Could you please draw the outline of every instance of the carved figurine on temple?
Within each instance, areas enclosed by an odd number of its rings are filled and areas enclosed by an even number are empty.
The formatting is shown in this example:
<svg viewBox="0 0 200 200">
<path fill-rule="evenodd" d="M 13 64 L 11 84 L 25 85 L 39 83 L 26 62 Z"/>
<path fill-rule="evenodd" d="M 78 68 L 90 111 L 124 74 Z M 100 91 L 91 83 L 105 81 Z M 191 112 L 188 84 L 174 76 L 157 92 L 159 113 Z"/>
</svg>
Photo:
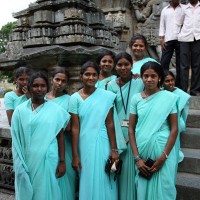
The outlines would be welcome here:
<svg viewBox="0 0 200 200">
<path fill-rule="evenodd" d="M 162 10 L 169 2 L 169 0 L 132 0 L 131 2 L 133 7 L 136 19 L 138 23 L 137 22 L 136 32 L 143 34 L 146 37 L 150 47 L 149 50 L 149 55 L 153 57 L 158 59 L 159 58 L 161 54 L 161 50 L 160 43 L 158 35 L 159 24 L 160 16 Z"/>
</svg>

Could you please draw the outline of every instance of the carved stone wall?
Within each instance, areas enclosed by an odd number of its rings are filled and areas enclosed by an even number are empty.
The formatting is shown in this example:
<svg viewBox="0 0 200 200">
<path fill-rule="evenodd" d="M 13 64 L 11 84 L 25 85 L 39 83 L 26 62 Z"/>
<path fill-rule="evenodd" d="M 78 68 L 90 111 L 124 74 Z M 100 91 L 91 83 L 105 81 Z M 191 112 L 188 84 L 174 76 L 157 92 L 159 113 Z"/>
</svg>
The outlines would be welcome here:
<svg viewBox="0 0 200 200">
<path fill-rule="evenodd" d="M 169 0 L 108 0 L 110 1 L 104 0 L 95 0 L 97 5 L 102 9 L 106 17 L 106 21 L 110 22 L 119 35 L 120 43 L 120 50 L 127 50 L 128 44 L 131 37 L 134 33 L 140 33 L 144 35 L 147 39 L 150 47 L 148 52 L 153 58 L 159 59 L 161 52 L 159 39 L 158 35 L 159 31 L 159 24 L 161 11 L 165 6 L 169 4 Z M 187 0 L 182 0 L 181 3 L 187 3 Z"/>
<path fill-rule="evenodd" d="M 13 190 L 14 188 L 14 177 L 13 164 L 11 146 L 11 141 L 10 132 L 1 129 L 0 132 L 0 187 Z"/>
<path fill-rule="evenodd" d="M 102 11 L 96 7 L 95 3 L 91 1 L 87 0 L 80 1 L 80 0 L 73 1 L 63 0 L 59 0 L 55 1 L 37 1 L 29 5 L 27 9 L 14 14 L 14 17 L 18 18 L 17 23 L 17 28 L 13 32 L 10 37 L 10 42 L 14 43 L 21 40 L 23 48 L 27 48 L 31 47 L 40 46 L 63 44 L 64 45 L 76 43 L 80 44 L 81 43 L 91 45 L 99 45 L 104 46 L 110 48 L 119 49 L 119 40 L 115 31 L 106 25 L 105 21 L 105 17 Z"/>
<path fill-rule="evenodd" d="M 0 55 L 0 68 L 13 69 L 19 62 L 24 61 L 31 65 L 34 68 L 45 68 L 49 70 L 57 65 L 61 65 L 67 68 L 70 72 L 71 78 L 70 85 L 70 91 L 75 91 L 71 86 L 75 85 L 79 86 L 79 74 L 73 72 L 78 66 L 79 68 L 84 62 L 90 59 L 95 59 L 96 55 L 103 51 L 103 50 L 118 51 L 120 47 L 119 36 L 116 30 L 112 27 L 109 24 L 106 20 L 103 11 L 97 7 L 95 2 L 90 0 L 38 0 L 35 2 L 30 4 L 28 8 L 12 15 L 17 19 L 17 26 L 10 35 L 10 39 L 5 53 Z M 116 24 L 121 24 L 120 20 L 116 19 Z M 122 13 L 118 13 L 120 19 Z"/>
</svg>

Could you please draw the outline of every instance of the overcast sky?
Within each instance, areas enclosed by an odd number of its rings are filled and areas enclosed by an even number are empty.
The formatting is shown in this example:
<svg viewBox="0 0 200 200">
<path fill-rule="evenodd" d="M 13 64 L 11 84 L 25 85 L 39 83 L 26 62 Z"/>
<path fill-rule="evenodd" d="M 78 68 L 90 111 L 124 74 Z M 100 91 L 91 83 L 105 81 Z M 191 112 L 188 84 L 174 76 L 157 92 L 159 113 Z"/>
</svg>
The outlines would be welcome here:
<svg viewBox="0 0 200 200">
<path fill-rule="evenodd" d="M 0 0 L 0 28 L 4 25 L 8 23 L 8 22 L 15 21 L 16 19 L 12 17 L 12 13 L 15 12 L 21 11 L 22 10 L 29 7 L 27 6 L 32 2 L 36 2 L 36 0 Z"/>
</svg>

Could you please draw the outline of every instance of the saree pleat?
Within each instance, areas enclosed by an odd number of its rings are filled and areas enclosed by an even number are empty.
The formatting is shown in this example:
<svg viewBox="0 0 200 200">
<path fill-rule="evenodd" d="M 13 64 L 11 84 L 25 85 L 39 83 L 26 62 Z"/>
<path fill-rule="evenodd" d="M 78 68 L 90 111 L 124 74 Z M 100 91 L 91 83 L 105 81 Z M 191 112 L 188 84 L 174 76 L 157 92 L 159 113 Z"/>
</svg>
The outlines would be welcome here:
<svg viewBox="0 0 200 200">
<path fill-rule="evenodd" d="M 179 163 L 183 161 L 184 157 L 184 155 L 182 151 L 181 152 L 180 143 L 180 134 L 185 132 L 186 130 L 186 122 L 189 110 L 189 103 L 190 95 L 180 89 L 176 87 L 175 86 L 175 90 L 172 92 L 175 94 L 179 97 L 178 103 L 179 119 L 179 134 L 177 138 L 176 147 L 178 150 L 179 151 L 178 160 Z"/>
<path fill-rule="evenodd" d="M 13 114 L 12 121 L 11 131 L 12 137 L 12 147 L 14 164 L 15 178 L 15 182 L 16 200 L 24 200 L 22 199 L 31 200 L 47 200 L 61 199 L 61 194 L 60 190 L 56 176 L 56 170 L 58 163 L 58 146 L 56 136 L 64 126 L 65 127 L 68 122 L 70 117 L 68 113 L 61 109 L 55 103 L 51 102 L 46 102 L 42 105 L 38 107 L 35 111 L 32 111 L 31 106 L 31 99 L 21 105 L 17 107 Z M 56 112 L 53 110 L 56 109 Z"/>
<path fill-rule="evenodd" d="M 185 92 L 178 88 L 177 88 L 173 91 L 174 95 L 175 93 L 178 97 L 179 95 L 178 108 L 180 115 L 180 120 L 179 129 L 180 133 L 185 131 L 186 129 L 186 121 L 189 110 L 189 100 L 191 96 Z"/>
</svg>

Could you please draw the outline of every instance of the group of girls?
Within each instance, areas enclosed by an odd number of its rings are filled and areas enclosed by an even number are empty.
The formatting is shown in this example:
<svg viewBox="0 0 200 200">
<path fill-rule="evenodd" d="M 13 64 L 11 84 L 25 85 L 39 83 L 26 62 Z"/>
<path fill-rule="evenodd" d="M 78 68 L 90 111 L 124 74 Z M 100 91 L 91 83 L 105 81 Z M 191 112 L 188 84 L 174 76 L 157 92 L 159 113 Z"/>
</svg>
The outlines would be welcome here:
<svg viewBox="0 0 200 200">
<path fill-rule="evenodd" d="M 158 200 L 176 200 L 175 182 L 178 162 L 182 159 L 179 155 L 180 149 L 179 133 L 185 130 L 185 124 L 187 116 L 189 95 L 174 86 L 175 76 L 169 72 L 164 74 L 163 70 L 159 63 L 152 59 L 144 58 L 147 45 L 146 39 L 141 35 L 136 35 L 131 39 L 130 46 L 134 59 L 125 51 L 114 56 L 111 52 L 106 52 L 98 57 L 97 64 L 91 61 L 86 62 L 81 68 L 80 73 L 82 88 L 69 97 L 65 90 L 70 76 L 63 67 L 56 67 L 52 74 L 51 81 L 51 89 L 48 93 L 48 80 L 45 72 L 33 72 L 29 78 L 29 69 L 22 67 L 16 70 L 16 81 L 18 88 L 14 91 L 6 94 L 4 99 L 8 117 L 11 126 L 13 155 L 15 175 L 15 188 L 16 200 L 76 200 L 75 193 L 78 174 L 79 180 L 79 200 Z M 121 173 L 115 181 L 114 173 L 105 173 L 105 167 L 108 157 L 114 163 L 123 162 Z M 150 158 L 154 161 L 152 166 L 147 166 L 145 162 Z M 153 177 L 149 180 L 139 175 L 141 172 L 148 177 L 151 173 Z M 116 74 L 112 75 L 114 69 Z"/>
</svg>

